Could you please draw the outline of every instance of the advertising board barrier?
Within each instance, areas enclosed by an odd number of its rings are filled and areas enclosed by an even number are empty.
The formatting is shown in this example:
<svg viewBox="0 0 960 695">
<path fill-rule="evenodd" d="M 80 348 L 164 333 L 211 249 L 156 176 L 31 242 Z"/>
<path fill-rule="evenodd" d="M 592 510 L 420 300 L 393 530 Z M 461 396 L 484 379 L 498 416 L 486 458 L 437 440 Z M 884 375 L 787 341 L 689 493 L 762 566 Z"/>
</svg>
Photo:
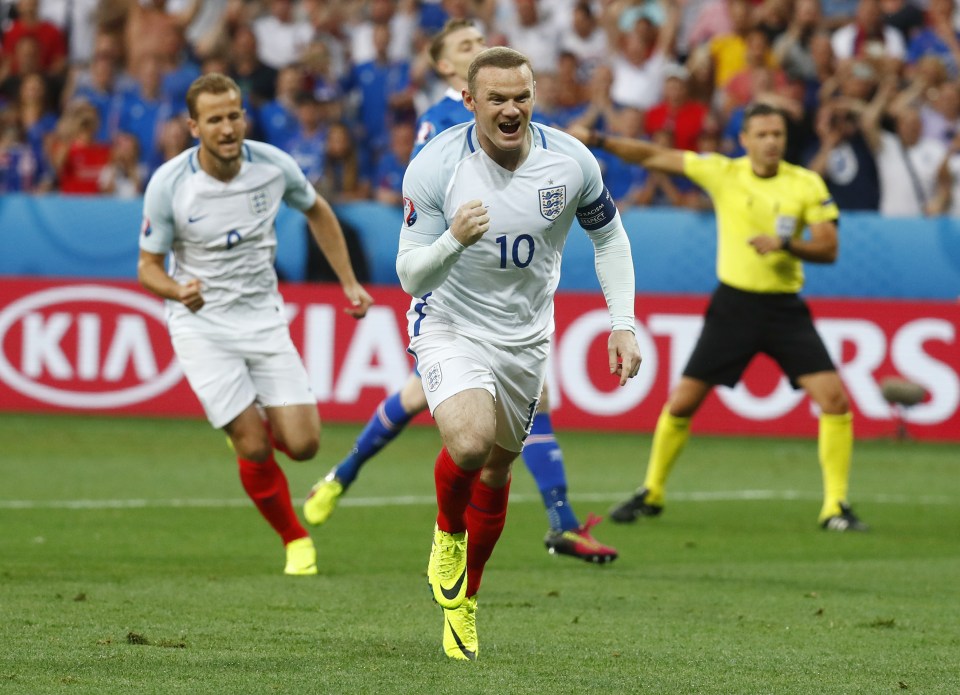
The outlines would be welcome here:
<svg viewBox="0 0 960 695">
<path fill-rule="evenodd" d="M 135 280 L 143 200 L 92 196 L 5 194 L 0 197 L 0 246 L 15 252 L 0 254 L 0 276 Z M 840 254 L 835 264 L 805 264 L 805 293 L 811 297 L 861 297 L 956 301 L 960 296 L 960 219 L 946 216 L 927 218 L 887 218 L 876 213 L 844 211 L 840 226 Z M 713 213 L 654 207 L 622 210 L 622 221 L 630 239 L 638 293 L 710 293 L 715 282 L 716 224 Z M 395 267 L 403 208 L 371 202 L 356 202 L 335 206 L 336 214 L 356 242 L 371 284 L 399 285 Z M 276 221 L 277 242 L 275 264 L 281 277 L 290 283 L 308 279 L 308 235 L 303 214 L 282 205 Z M 589 238 L 575 222 L 564 248 L 559 289 L 566 291 L 600 291 L 593 264 L 594 250 Z"/>
<path fill-rule="evenodd" d="M 179 370 L 164 324 L 162 302 L 129 281 L 61 281 L 27 278 L 1 278 L 0 283 L 0 411 L 90 413 L 202 417 L 202 410 Z M 891 436 L 895 430 L 894 414 L 879 386 L 885 377 L 900 376 L 920 384 L 928 392 L 925 400 L 903 412 L 911 434 L 922 439 L 960 441 L 960 357 L 957 328 L 960 323 L 960 304 L 950 302 L 810 299 L 817 326 L 838 366 L 856 415 L 855 426 L 858 437 Z M 637 295 L 638 340 L 644 360 L 638 377 L 619 389 L 607 369 L 606 342 L 610 324 L 601 294 L 559 292 L 556 301 L 556 332 L 548 375 L 554 422 L 561 428 L 651 432 L 669 391 L 678 379 L 699 332 L 707 295 Z M 409 297 L 396 287 L 371 286 L 376 302 L 365 319 L 357 322 L 342 311 L 347 304 L 338 285 L 282 285 L 292 336 L 302 356 L 324 420 L 363 422 L 382 398 L 402 385 L 413 365 L 407 352 L 406 319 Z M 790 386 L 770 359 L 759 355 L 735 389 L 718 388 L 705 403 L 693 424 L 694 431 L 708 433 L 813 436 L 818 422 L 808 398 Z"/>
</svg>

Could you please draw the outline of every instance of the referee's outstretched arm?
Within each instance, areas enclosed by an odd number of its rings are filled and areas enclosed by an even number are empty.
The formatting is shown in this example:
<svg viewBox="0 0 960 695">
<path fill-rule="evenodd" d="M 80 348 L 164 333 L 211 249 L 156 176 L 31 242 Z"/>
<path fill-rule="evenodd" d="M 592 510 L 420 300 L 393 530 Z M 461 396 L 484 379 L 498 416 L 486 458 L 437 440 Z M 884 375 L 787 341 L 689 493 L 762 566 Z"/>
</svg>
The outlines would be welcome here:
<svg viewBox="0 0 960 695">
<path fill-rule="evenodd" d="M 648 142 L 626 137 L 609 135 L 581 126 L 573 126 L 567 131 L 588 147 L 603 149 L 615 155 L 626 162 L 640 165 L 648 169 L 671 174 L 683 174 L 683 150 L 668 148 Z"/>
</svg>

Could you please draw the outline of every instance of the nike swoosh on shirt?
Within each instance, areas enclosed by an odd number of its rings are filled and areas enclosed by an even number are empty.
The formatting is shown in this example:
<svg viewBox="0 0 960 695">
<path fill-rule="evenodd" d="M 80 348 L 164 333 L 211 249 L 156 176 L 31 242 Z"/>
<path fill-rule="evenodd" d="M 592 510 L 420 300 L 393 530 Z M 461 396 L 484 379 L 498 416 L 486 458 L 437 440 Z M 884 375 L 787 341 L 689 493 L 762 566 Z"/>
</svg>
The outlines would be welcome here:
<svg viewBox="0 0 960 695">
<path fill-rule="evenodd" d="M 466 577 L 466 570 L 464 570 L 450 589 L 445 588 L 438 578 L 441 594 L 448 600 L 452 600 L 456 598 L 460 590 L 460 588 Z"/>
<path fill-rule="evenodd" d="M 196 222 L 208 216 L 208 214 L 203 214 L 205 215 L 200 215 L 195 217 L 189 216 L 188 217 L 188 223 L 191 224 Z"/>
</svg>

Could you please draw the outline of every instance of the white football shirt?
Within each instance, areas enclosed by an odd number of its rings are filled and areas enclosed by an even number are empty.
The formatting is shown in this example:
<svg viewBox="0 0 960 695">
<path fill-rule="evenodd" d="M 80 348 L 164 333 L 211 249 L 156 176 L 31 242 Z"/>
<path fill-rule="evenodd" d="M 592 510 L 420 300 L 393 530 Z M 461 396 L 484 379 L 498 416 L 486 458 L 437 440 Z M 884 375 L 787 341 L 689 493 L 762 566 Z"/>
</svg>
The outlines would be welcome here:
<svg viewBox="0 0 960 695">
<path fill-rule="evenodd" d="M 172 335 L 182 331 L 217 333 L 239 330 L 249 332 L 286 324 L 274 266 L 276 239 L 274 223 L 282 200 L 300 211 L 308 210 L 316 201 L 316 193 L 292 157 L 272 145 L 246 140 L 243 146 L 243 161 L 239 174 L 228 182 L 219 181 L 203 171 L 198 162 L 198 147 L 193 147 L 161 166 L 150 180 L 145 193 L 140 248 L 150 253 L 163 254 L 172 252 L 170 275 L 180 283 L 195 278 L 201 280 L 205 305 L 194 314 L 177 301 L 166 301 L 168 324 Z"/>
<path fill-rule="evenodd" d="M 881 146 L 875 157 L 880 180 L 880 215 L 892 217 L 919 217 L 924 215 L 924 207 L 935 195 L 938 173 L 948 153 L 948 148 L 943 142 L 930 138 L 922 138 L 912 147 L 902 146 L 898 136 L 884 130 L 880 135 Z"/>
<path fill-rule="evenodd" d="M 603 183 L 596 159 L 579 141 L 561 131 L 531 123 L 532 146 L 527 158 L 515 172 L 503 169 L 482 151 L 473 122 L 452 127 L 432 139 L 408 166 L 403 184 L 405 210 L 401 238 L 422 245 L 430 245 L 449 228 L 459 206 L 477 198 L 489 209 L 490 229 L 477 243 L 465 249 L 442 284 L 433 291 L 413 300 L 407 315 L 411 338 L 436 328 L 451 328 L 482 340 L 501 345 L 526 345 L 548 338 L 553 332 L 553 297 L 559 281 L 561 253 L 575 216 L 587 232 L 600 234 L 620 225 L 619 215 Z"/>
</svg>

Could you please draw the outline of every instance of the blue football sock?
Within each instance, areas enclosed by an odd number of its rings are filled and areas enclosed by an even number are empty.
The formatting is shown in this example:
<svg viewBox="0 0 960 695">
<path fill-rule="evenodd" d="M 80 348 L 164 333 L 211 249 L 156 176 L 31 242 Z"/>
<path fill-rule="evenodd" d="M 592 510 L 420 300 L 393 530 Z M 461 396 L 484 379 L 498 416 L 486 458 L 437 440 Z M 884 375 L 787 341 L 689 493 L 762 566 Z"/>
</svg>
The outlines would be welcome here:
<svg viewBox="0 0 960 695">
<path fill-rule="evenodd" d="M 351 453 L 335 468 L 335 474 L 345 488 L 353 483 L 364 463 L 376 454 L 397 436 L 411 419 L 411 415 L 404 410 L 400 402 L 399 392 L 390 396 L 379 404 L 375 412 L 357 439 Z"/>
<path fill-rule="evenodd" d="M 523 460 L 534 478 L 543 499 L 551 530 L 558 531 L 565 531 L 578 528 L 580 524 L 567 499 L 567 487 L 562 452 L 555 439 L 549 413 L 542 413 L 535 416 L 530 434 L 527 438 L 522 453 Z"/>
</svg>

